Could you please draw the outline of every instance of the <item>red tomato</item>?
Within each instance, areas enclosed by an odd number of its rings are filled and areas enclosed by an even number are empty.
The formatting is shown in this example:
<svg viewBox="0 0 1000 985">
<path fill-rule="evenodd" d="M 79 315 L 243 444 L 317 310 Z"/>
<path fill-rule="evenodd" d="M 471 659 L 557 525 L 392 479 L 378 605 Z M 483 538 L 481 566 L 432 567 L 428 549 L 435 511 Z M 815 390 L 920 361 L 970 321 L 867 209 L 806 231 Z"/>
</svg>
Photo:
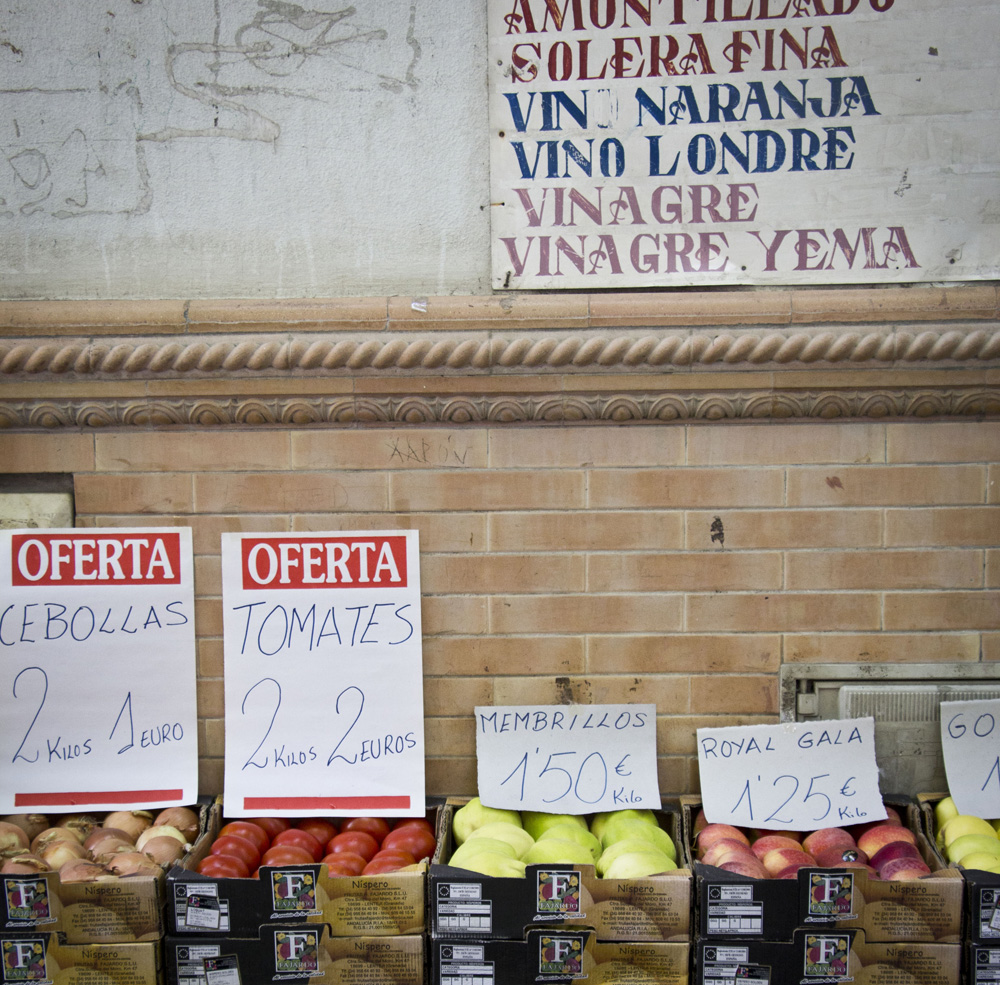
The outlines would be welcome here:
<svg viewBox="0 0 1000 985">
<path fill-rule="evenodd" d="M 382 843 L 382 850 L 391 849 L 402 849 L 410 853 L 418 860 L 432 856 L 436 846 L 436 840 L 433 834 L 418 825 L 410 825 L 394 829 L 388 834 Z"/>
<path fill-rule="evenodd" d="M 353 817 L 344 822 L 341 827 L 341 831 L 362 831 L 370 834 L 380 844 L 390 829 L 390 825 L 384 818 L 376 817 Z"/>
<path fill-rule="evenodd" d="M 247 839 L 234 834 L 221 835 L 215 839 L 210 847 L 210 855 L 216 855 L 231 856 L 239 859 L 247 865 L 248 869 L 252 871 L 259 866 L 261 854 L 256 845 Z"/>
<path fill-rule="evenodd" d="M 226 823 L 220 830 L 219 835 L 237 835 L 253 842 L 261 855 L 270 845 L 270 836 L 258 825 L 249 821 L 236 820 Z"/>
<path fill-rule="evenodd" d="M 308 850 L 294 845 L 274 845 L 265 852 L 261 860 L 261 865 L 274 866 L 310 864 L 316 861 Z"/>
<path fill-rule="evenodd" d="M 432 834 L 434 834 L 434 828 L 430 821 L 425 817 L 415 817 L 411 818 L 402 818 L 396 821 L 393 826 L 394 830 L 402 827 L 411 826 L 417 826 L 422 828 Z"/>
<path fill-rule="evenodd" d="M 379 849 L 379 844 L 372 835 L 364 831 L 353 830 L 351 831 L 344 831 L 334 836 L 326 846 L 327 854 L 334 854 L 344 851 L 351 852 L 362 856 L 369 861 Z"/>
<path fill-rule="evenodd" d="M 338 831 L 337 825 L 333 822 L 324 818 L 306 818 L 295 822 L 294 827 L 308 832 L 314 836 L 321 845 L 326 845 L 328 842 Z"/>
<path fill-rule="evenodd" d="M 331 875 L 340 875 L 355 876 L 361 874 L 367 862 L 366 858 L 351 852 L 344 851 L 327 855 L 320 861 L 327 866 Z"/>
<path fill-rule="evenodd" d="M 245 819 L 262 828 L 268 835 L 271 840 L 282 831 L 291 827 L 291 822 L 285 818 L 273 817 L 257 817 Z"/>
<path fill-rule="evenodd" d="M 198 872 L 213 878 L 248 878 L 250 874 L 250 868 L 241 860 L 232 856 L 218 855 L 209 855 L 198 865 Z"/>
<path fill-rule="evenodd" d="M 293 845 L 304 849 L 312 855 L 313 861 L 318 861 L 324 853 L 323 844 L 307 831 L 296 828 L 290 828 L 276 835 L 272 841 L 272 847 L 287 845 Z"/>
<path fill-rule="evenodd" d="M 368 863 L 365 867 L 362 874 L 367 875 L 392 872 L 409 865 L 413 865 L 416 861 L 413 855 L 401 849 L 387 849 L 378 852 Z"/>
</svg>

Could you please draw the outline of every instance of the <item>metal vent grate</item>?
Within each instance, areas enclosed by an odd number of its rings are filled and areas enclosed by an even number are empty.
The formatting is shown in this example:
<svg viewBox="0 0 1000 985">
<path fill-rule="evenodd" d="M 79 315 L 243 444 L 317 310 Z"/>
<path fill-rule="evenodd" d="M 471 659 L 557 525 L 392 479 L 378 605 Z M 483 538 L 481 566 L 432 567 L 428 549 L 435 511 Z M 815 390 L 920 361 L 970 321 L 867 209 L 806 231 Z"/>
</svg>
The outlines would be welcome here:
<svg viewBox="0 0 1000 985">
<path fill-rule="evenodd" d="M 881 721 L 887 723 L 920 722 L 938 723 L 940 719 L 939 708 L 941 701 L 962 701 L 1000 698 L 1000 685 L 987 685 L 976 687 L 965 685 L 896 685 L 889 684 L 880 686 L 864 685 L 844 685 L 839 690 L 839 707 L 841 718 L 874 717 L 877 723 Z"/>
</svg>

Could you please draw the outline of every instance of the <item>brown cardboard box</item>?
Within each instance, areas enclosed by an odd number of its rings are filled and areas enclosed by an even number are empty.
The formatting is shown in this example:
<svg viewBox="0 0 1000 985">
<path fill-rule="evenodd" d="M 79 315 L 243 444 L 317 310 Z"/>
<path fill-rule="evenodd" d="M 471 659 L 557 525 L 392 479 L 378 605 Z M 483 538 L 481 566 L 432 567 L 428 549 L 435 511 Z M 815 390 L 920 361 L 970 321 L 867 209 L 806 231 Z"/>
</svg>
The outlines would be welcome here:
<svg viewBox="0 0 1000 985">
<path fill-rule="evenodd" d="M 55 933 L 36 933 L 32 934 L 0 934 L 4 985 L 36 981 L 70 985 L 78 981 L 90 985 L 160 985 L 163 981 L 163 955 L 161 943 L 75 944 L 60 943 Z"/>
</svg>

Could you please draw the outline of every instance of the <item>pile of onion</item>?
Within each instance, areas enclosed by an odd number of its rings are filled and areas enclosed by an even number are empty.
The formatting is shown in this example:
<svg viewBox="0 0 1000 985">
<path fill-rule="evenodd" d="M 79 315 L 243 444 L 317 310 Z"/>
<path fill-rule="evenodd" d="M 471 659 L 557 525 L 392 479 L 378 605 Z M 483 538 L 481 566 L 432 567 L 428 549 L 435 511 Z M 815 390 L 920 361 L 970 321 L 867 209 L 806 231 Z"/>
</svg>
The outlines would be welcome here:
<svg viewBox="0 0 1000 985">
<path fill-rule="evenodd" d="M 0 874 L 29 874 L 46 871 L 58 871 L 61 883 L 84 882 L 135 875 L 153 875 L 181 858 L 199 834 L 199 815 L 187 807 L 171 807 L 154 814 L 147 811 L 112 811 L 102 818 L 85 814 L 66 815 L 52 821 L 41 814 L 8 815 L 0 821 Z"/>
</svg>

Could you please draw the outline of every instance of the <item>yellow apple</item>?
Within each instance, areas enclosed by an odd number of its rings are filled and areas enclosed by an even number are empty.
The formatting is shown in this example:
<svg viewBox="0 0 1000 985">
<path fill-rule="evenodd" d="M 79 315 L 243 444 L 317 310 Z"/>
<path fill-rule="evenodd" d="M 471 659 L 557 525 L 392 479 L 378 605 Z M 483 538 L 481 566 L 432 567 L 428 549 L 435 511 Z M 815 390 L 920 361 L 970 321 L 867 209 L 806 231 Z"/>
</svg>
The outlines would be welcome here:
<svg viewBox="0 0 1000 985">
<path fill-rule="evenodd" d="M 675 867 L 672 859 L 645 839 L 639 838 L 625 838 L 608 846 L 602 852 L 595 865 L 598 875 L 603 877 L 608 868 L 615 859 L 624 854 L 630 854 L 641 853 L 645 854 L 654 853 L 661 855 Z"/>
<path fill-rule="evenodd" d="M 488 852 L 505 855 L 510 858 L 517 858 L 516 853 L 513 846 L 508 842 L 497 839 L 483 837 L 478 839 L 471 838 L 465 842 L 454 851 L 446 864 L 465 867 L 468 859 L 477 854 Z"/>
<path fill-rule="evenodd" d="M 1000 840 L 994 835 L 989 835 L 978 833 L 972 833 L 955 838 L 946 848 L 945 851 L 948 861 L 953 864 L 966 864 L 962 861 L 964 856 L 972 852 L 987 852 L 992 853 L 1000 857 Z"/>
<path fill-rule="evenodd" d="M 993 873 L 1000 873 L 1000 855 L 988 852 L 971 852 L 963 856 L 960 864 L 967 869 L 972 869 L 981 870 Z"/>
<path fill-rule="evenodd" d="M 623 817 L 609 820 L 604 828 L 601 841 L 604 848 L 625 838 L 642 838 L 648 841 L 676 861 L 677 853 L 676 848 L 669 834 L 659 826 L 655 819 L 651 822 L 640 818 Z"/>
<path fill-rule="evenodd" d="M 550 826 L 539 836 L 538 841 L 554 838 L 577 842 L 589 850 L 594 860 L 598 858 L 602 851 L 601 842 L 586 828 L 575 824 L 566 823 Z"/>
<path fill-rule="evenodd" d="M 523 828 L 508 821 L 493 821 L 485 824 L 473 830 L 462 845 L 468 844 L 482 838 L 497 839 L 509 843 L 514 850 L 514 857 L 521 858 L 534 843 L 533 837 Z"/>
<path fill-rule="evenodd" d="M 593 857 L 589 849 L 575 841 L 569 841 L 557 838 L 547 838 L 543 837 L 534 844 L 523 857 L 523 861 L 527 864 L 541 864 L 552 865 L 561 864 L 574 865 L 593 864 Z"/>
<path fill-rule="evenodd" d="M 530 833 L 534 839 L 538 840 L 544 831 L 556 825 L 571 824 L 587 829 L 587 822 L 582 816 L 562 813 L 555 813 L 536 811 L 522 811 L 521 816 L 524 829 Z"/>
<path fill-rule="evenodd" d="M 464 805 L 455 812 L 453 819 L 453 834 L 457 845 L 466 840 L 473 830 L 487 823 L 503 820 L 522 827 L 520 815 L 517 811 L 487 807 L 481 803 L 480 798 L 477 796 L 472 798 Z"/>
<path fill-rule="evenodd" d="M 655 824 L 657 823 L 656 817 L 653 811 L 648 809 L 636 809 L 627 808 L 608 812 L 599 812 L 594 815 L 590 823 L 590 829 L 603 843 L 603 830 L 609 820 L 619 817 L 629 817 L 643 819 Z"/>
<path fill-rule="evenodd" d="M 959 813 L 958 809 L 951 795 L 945 797 L 934 805 L 935 828 L 939 832 L 946 822 Z"/>
<path fill-rule="evenodd" d="M 971 815 L 958 814 L 949 819 L 941 830 L 942 843 L 946 848 L 958 838 L 964 835 L 979 833 L 996 837 L 996 833 L 989 822 L 977 816 Z"/>
<path fill-rule="evenodd" d="M 604 879 L 636 879 L 676 869 L 675 863 L 661 852 L 633 852 L 620 855 L 609 865 L 604 874 Z"/>
</svg>

